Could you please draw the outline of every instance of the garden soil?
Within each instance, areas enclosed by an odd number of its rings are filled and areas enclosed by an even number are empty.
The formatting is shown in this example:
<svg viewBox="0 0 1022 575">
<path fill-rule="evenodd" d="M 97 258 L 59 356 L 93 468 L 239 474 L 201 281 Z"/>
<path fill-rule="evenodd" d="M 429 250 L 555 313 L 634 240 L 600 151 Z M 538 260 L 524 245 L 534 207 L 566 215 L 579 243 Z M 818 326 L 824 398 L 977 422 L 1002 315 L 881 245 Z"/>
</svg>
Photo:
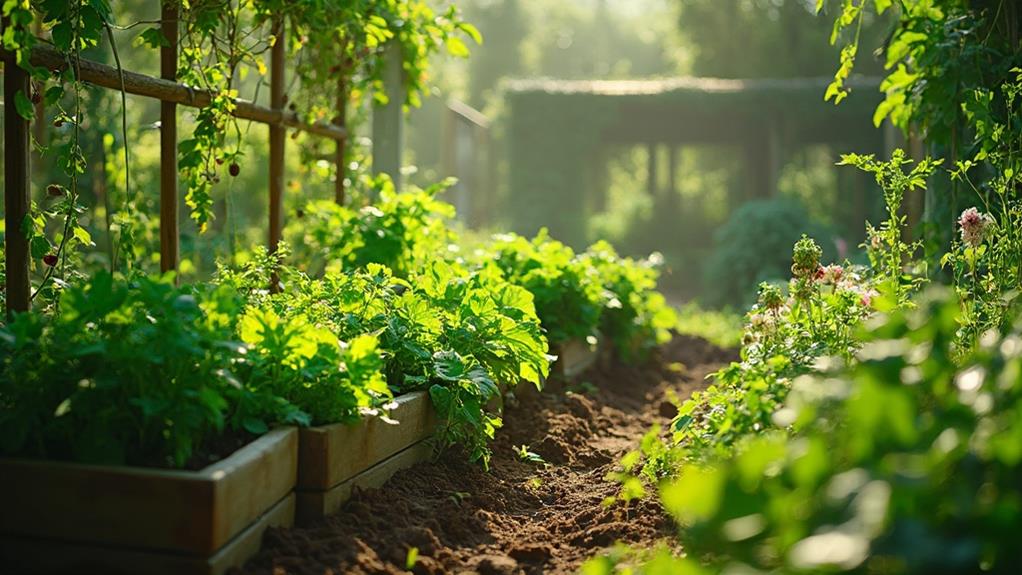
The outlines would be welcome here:
<svg viewBox="0 0 1022 575">
<path fill-rule="evenodd" d="M 252 574 L 282 575 L 405 574 L 411 547 L 419 553 L 411 571 L 417 574 L 464 573 L 499 574 L 574 573 L 586 559 L 619 542 L 647 548 L 672 539 L 672 525 L 655 501 L 646 500 L 606 507 L 602 502 L 617 493 L 616 485 L 604 478 L 617 468 L 617 462 L 655 424 L 666 425 L 675 412 L 667 397 L 672 392 L 682 399 L 704 385 L 704 376 L 736 356 L 699 339 L 680 335 L 661 348 L 649 362 L 637 367 L 606 360 L 576 379 L 578 383 L 509 400 L 504 417 L 505 425 L 497 434 L 489 471 L 465 461 L 465 455 L 451 452 L 438 460 L 399 472 L 382 488 L 358 492 L 338 513 L 306 528 L 271 529 L 266 534 L 263 550 L 233 575 Z M 522 446 L 541 456 L 545 464 L 520 459 L 517 449 Z"/>
</svg>

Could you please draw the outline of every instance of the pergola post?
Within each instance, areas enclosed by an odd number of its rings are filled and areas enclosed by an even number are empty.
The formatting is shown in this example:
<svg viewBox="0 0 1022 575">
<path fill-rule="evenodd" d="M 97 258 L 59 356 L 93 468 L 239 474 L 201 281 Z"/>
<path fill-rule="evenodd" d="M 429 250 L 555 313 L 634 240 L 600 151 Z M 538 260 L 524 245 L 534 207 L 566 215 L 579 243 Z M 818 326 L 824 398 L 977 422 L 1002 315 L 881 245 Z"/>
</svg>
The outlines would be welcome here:
<svg viewBox="0 0 1022 575">
<path fill-rule="evenodd" d="M 19 114 L 15 102 L 18 94 L 25 98 L 30 98 L 29 74 L 18 66 L 15 51 L 3 51 L 4 68 L 3 81 L 4 103 L 4 189 L 6 234 L 5 239 L 5 262 L 6 310 L 9 318 L 14 312 L 23 312 L 29 309 L 31 297 L 29 241 L 23 230 L 23 224 L 29 211 L 30 201 L 30 123 Z"/>
<path fill-rule="evenodd" d="M 401 47 L 397 42 L 392 41 L 385 47 L 383 75 L 384 90 L 388 101 L 385 105 L 375 104 L 373 109 L 372 130 L 372 157 L 374 174 L 388 174 L 397 189 L 401 189 L 401 166 L 404 143 L 403 109 L 404 101 L 404 77 Z"/>
<path fill-rule="evenodd" d="M 177 122 L 176 103 L 169 101 L 161 101 L 160 140 L 160 264 L 161 272 L 177 271 L 179 263 L 179 218 L 177 140 Z M 176 2 L 164 1 L 162 5 L 161 32 L 167 44 L 161 47 L 160 54 L 161 79 L 176 82 L 178 31 L 178 10 Z"/>
<path fill-rule="evenodd" d="M 283 204 L 285 153 L 285 127 L 279 123 L 269 123 L 269 228 L 268 247 L 271 254 L 276 253 L 282 236 L 283 218 Z M 270 78 L 270 108 L 276 112 L 283 113 L 284 105 L 285 56 L 284 23 L 283 17 L 278 16 L 274 19 L 272 31 L 274 43 L 271 49 Z"/>
</svg>

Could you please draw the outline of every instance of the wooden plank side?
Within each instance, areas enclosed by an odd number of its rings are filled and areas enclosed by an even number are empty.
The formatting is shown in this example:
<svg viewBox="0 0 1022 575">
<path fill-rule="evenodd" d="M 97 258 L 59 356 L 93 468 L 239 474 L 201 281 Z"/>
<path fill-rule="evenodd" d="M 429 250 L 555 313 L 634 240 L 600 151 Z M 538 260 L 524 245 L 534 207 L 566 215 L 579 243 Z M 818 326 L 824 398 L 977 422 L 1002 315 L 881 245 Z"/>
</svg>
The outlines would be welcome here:
<svg viewBox="0 0 1022 575">
<path fill-rule="evenodd" d="M 209 552 L 219 548 L 250 524 L 276 502 L 294 489 L 296 483 L 298 450 L 298 432 L 294 427 L 275 429 L 233 456 L 204 469 L 201 473 L 214 483 L 214 510 L 212 518 L 212 531 Z"/>
<path fill-rule="evenodd" d="M 297 431 L 291 427 L 272 431 L 220 462 L 198 472 L 90 465 L 28 460 L 0 460 L 0 492 L 18 495 L 6 499 L 4 512 L 0 514 L 0 535 L 53 538 L 89 544 L 98 544 L 206 555 L 215 551 L 291 490 L 294 484 L 297 447 Z"/>
<path fill-rule="evenodd" d="M 18 573 L 31 574 L 66 573 L 95 573 L 132 575 L 142 573 L 149 575 L 221 575 L 232 567 L 240 566 L 260 548 L 264 532 L 271 526 L 290 526 L 294 524 L 295 497 L 293 492 L 277 503 L 260 518 L 213 556 L 206 557 L 77 543 L 50 539 L 4 536 L 0 534 L 0 556 L 4 557 L 4 567 Z"/>
<path fill-rule="evenodd" d="M 0 513 L 0 534 L 42 537 L 83 542 L 168 550 L 181 549 L 199 551 L 209 548 L 212 537 L 214 494 L 213 483 L 195 473 L 18 460 L 2 460 L 0 464 L 0 492 L 15 495 L 5 499 L 4 513 Z"/>
<path fill-rule="evenodd" d="M 555 365 L 555 370 L 558 375 L 567 380 L 573 379 L 594 364 L 599 356 L 599 346 L 592 345 L 580 340 L 571 340 L 559 346 L 558 359 Z"/>
<path fill-rule="evenodd" d="M 270 527 L 289 527 L 294 526 L 296 506 L 296 496 L 292 491 L 282 500 L 206 561 L 207 571 L 210 575 L 221 575 L 231 568 L 243 565 L 245 561 L 257 553 L 261 547 L 264 533 Z"/>
<path fill-rule="evenodd" d="M 296 490 L 297 499 L 296 520 L 299 524 L 306 524 L 336 512 L 351 496 L 355 489 L 380 488 L 398 471 L 429 459 L 433 452 L 433 447 L 429 441 L 420 441 L 336 486 L 328 490 Z"/>
<path fill-rule="evenodd" d="M 337 424 L 300 430 L 298 487 L 307 490 L 327 490 L 354 476 L 390 456 L 432 435 L 437 420 L 430 400 L 426 391 L 402 395 L 396 401 L 397 407 L 389 413 L 389 418 L 398 421 L 397 425 L 388 423 L 378 418 L 366 418 L 354 424 Z"/>
</svg>

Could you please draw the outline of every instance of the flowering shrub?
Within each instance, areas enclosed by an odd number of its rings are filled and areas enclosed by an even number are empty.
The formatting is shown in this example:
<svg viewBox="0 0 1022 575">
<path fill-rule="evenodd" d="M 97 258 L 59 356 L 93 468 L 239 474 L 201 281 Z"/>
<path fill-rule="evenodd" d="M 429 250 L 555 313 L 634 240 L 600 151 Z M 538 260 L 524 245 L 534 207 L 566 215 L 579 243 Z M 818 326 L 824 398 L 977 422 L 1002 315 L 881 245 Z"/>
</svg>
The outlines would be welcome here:
<svg viewBox="0 0 1022 575">
<path fill-rule="evenodd" d="M 1022 432 L 1022 326 L 992 336 L 959 360 L 956 342 L 958 303 L 944 291 L 921 297 L 918 310 L 898 310 L 873 322 L 859 334 L 864 344 L 857 363 L 798 379 L 787 405 L 774 419 L 793 424 L 794 438 L 779 433 L 750 440 L 734 458 L 703 467 L 691 466 L 662 488 L 663 503 L 683 527 L 686 550 L 692 558 L 716 571 L 731 568 L 790 573 L 851 572 L 946 573 L 1013 572 L 1017 565 L 1017 533 L 1022 524 L 1018 508 L 1022 454 L 1018 448 Z"/>
</svg>

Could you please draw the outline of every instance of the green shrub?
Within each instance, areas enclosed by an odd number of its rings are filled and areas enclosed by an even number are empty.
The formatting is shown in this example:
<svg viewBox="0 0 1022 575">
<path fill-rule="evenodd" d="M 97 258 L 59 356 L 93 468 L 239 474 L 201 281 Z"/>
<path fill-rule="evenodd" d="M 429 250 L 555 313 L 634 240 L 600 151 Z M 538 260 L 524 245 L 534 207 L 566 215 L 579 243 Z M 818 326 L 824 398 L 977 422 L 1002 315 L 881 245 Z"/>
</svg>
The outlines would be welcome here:
<svg viewBox="0 0 1022 575">
<path fill-rule="evenodd" d="M 816 239 L 823 248 L 823 258 L 829 260 L 834 257 L 833 235 L 830 230 L 811 221 L 805 208 L 797 201 L 788 197 L 749 201 L 739 207 L 714 235 L 714 248 L 705 266 L 703 298 L 707 305 L 748 307 L 754 299 L 756 288 L 761 282 L 788 278 L 791 262 L 788 256 L 791 247 L 804 232 Z"/>
<path fill-rule="evenodd" d="M 620 257 L 609 243 L 601 241 L 592 245 L 582 256 L 584 264 L 593 268 L 606 294 L 606 302 L 601 321 L 601 332 L 612 341 L 619 355 L 626 360 L 642 359 L 653 347 L 670 340 L 670 331 L 677 325 L 677 316 L 662 294 L 656 291 L 658 277 L 659 253 L 645 260 Z"/>
<path fill-rule="evenodd" d="M 514 234 L 497 235 L 480 255 L 481 260 L 494 262 L 508 280 L 527 289 L 534 297 L 537 313 L 551 343 L 558 344 L 574 339 L 584 339 L 597 336 L 602 311 L 605 304 L 605 292 L 596 270 L 577 256 L 571 248 L 550 238 L 545 228 L 532 241 Z"/>
<path fill-rule="evenodd" d="M 443 256 L 456 238 L 447 221 L 455 215 L 453 206 L 436 199 L 436 195 L 451 185 L 450 180 L 422 189 L 410 187 L 399 194 L 385 175 L 365 183 L 373 188 L 379 199 L 359 209 L 338 205 L 332 201 L 324 200 L 309 203 L 303 209 L 300 217 L 293 219 L 287 228 L 285 235 L 295 250 L 295 260 L 301 262 L 306 271 L 317 274 L 324 270 L 358 269 L 372 262 L 385 265 L 401 278 L 431 260 Z"/>
<path fill-rule="evenodd" d="M 217 436 L 228 431 L 264 432 L 268 423 L 307 423 L 307 417 L 300 410 L 266 390 L 244 384 L 231 373 L 244 356 L 227 324 L 219 321 L 207 309 L 231 307 L 231 302 L 199 297 L 187 288 L 176 288 L 165 281 L 142 278 L 129 283 L 101 272 L 84 284 L 65 290 L 59 301 L 59 310 L 51 317 L 36 313 L 22 313 L 0 330 L 0 450 L 2 454 L 101 463 L 180 467 Z"/>
</svg>

